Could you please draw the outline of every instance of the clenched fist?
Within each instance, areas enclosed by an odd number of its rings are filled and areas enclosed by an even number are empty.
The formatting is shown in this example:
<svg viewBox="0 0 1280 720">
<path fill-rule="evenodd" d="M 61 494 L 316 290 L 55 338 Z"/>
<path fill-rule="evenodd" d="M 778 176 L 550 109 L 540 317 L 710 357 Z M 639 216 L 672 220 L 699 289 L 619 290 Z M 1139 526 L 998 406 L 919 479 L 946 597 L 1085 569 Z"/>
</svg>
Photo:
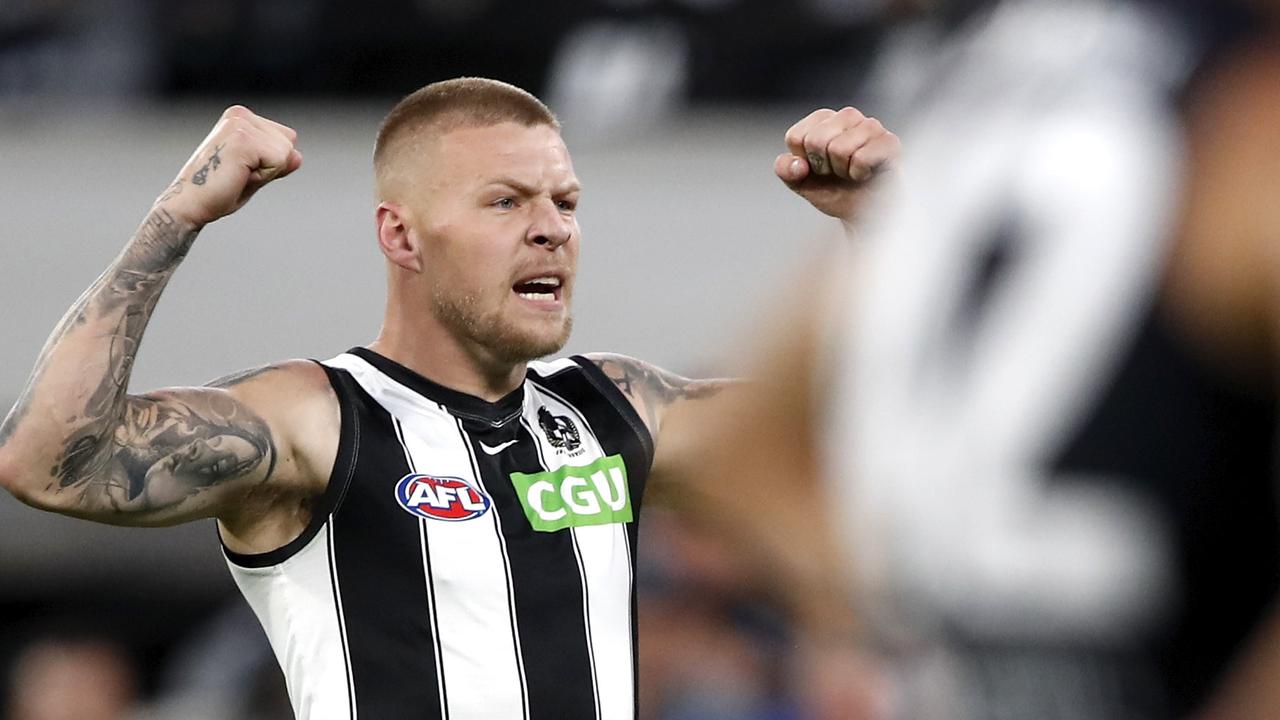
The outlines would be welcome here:
<svg viewBox="0 0 1280 720">
<path fill-rule="evenodd" d="M 893 166 L 900 153 L 901 146 L 898 138 L 878 121 L 851 107 L 838 110 L 818 109 L 791 127 L 784 136 L 788 152 L 779 155 L 775 161 L 775 173 L 790 188 L 824 213 L 848 222 L 853 220 L 878 176 Z"/>
<path fill-rule="evenodd" d="M 259 116 L 242 106 L 232 106 L 225 111 L 210 133 L 192 155 L 175 180 L 157 201 L 169 214 L 198 228 L 234 212 L 244 205 L 255 192 L 268 183 L 291 173 L 301 166 L 302 156 L 295 146 L 298 134 L 288 127 Z"/>
</svg>

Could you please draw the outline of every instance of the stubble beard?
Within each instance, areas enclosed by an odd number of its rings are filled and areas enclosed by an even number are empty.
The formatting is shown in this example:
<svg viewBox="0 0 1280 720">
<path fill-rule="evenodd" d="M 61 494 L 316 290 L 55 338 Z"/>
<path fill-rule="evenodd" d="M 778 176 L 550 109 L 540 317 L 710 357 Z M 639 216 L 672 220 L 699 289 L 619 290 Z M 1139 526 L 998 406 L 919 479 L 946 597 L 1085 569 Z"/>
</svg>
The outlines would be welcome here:
<svg viewBox="0 0 1280 720">
<path fill-rule="evenodd" d="M 482 309 L 479 296 L 475 293 L 447 294 L 438 290 L 432 296 L 435 313 L 443 325 L 457 335 L 487 349 L 496 359 L 514 364 L 537 359 L 558 352 L 568 342 L 573 322 L 571 314 L 566 313 L 561 327 L 554 331 L 540 331 L 516 325 L 499 310 L 486 312 Z"/>
</svg>

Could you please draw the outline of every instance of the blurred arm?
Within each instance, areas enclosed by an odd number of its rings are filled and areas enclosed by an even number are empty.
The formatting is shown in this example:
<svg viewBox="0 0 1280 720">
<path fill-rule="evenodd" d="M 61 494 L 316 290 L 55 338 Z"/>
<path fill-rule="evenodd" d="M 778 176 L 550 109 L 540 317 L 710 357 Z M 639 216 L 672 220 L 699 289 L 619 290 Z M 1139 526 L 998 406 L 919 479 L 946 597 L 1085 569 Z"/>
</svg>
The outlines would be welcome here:
<svg viewBox="0 0 1280 720">
<path fill-rule="evenodd" d="M 1192 149 L 1190 187 L 1180 244 L 1170 276 L 1170 293 L 1181 315 L 1204 340 L 1201 344 L 1247 375 L 1274 376 L 1280 335 L 1280 211 L 1280 155 L 1262 148 L 1275 148 L 1280 141 L 1280 86 L 1274 81 L 1280 70 L 1280 52 L 1255 48 L 1245 52 L 1202 86 L 1209 91 L 1196 95 L 1189 127 Z M 1213 699 L 1198 717 L 1208 720 L 1262 720 L 1275 717 L 1280 700 L 1280 606 L 1260 623 Z"/>
<path fill-rule="evenodd" d="M 814 395 L 819 316 L 812 279 L 806 278 L 802 305 L 781 311 L 777 323 L 765 324 L 750 380 L 690 380 L 622 355 L 589 355 L 634 404 L 655 439 L 655 457 L 646 497 L 669 506 L 737 542 L 744 554 L 753 558 L 757 579 L 775 591 L 797 621 L 811 632 L 836 641 L 854 634 L 854 617 L 846 598 L 846 566 L 832 531 L 819 478 L 816 429 L 819 413 Z"/>
</svg>

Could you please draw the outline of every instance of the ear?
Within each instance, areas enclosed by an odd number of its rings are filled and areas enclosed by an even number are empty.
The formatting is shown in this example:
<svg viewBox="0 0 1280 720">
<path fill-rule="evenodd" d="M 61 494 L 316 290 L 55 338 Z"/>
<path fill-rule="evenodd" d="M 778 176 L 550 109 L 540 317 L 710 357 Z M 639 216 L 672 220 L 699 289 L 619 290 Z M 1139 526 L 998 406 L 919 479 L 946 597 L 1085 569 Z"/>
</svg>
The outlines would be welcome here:
<svg viewBox="0 0 1280 720">
<path fill-rule="evenodd" d="M 422 264 L 416 234 L 412 232 L 406 217 L 406 209 L 398 204 L 384 201 L 377 206 L 375 214 L 379 246 L 389 261 L 402 268 L 415 272 L 421 272 Z"/>
</svg>

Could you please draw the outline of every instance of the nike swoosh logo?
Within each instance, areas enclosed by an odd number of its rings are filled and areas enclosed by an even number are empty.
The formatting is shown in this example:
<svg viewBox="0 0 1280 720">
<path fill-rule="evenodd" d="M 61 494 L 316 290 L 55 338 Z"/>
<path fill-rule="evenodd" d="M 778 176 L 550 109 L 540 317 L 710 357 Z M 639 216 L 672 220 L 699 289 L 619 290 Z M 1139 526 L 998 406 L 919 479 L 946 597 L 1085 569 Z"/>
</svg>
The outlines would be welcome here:
<svg viewBox="0 0 1280 720">
<path fill-rule="evenodd" d="M 483 451 L 489 455 L 496 455 L 506 448 L 516 443 L 518 441 L 514 439 L 492 447 L 482 442 L 479 443 Z"/>
</svg>

